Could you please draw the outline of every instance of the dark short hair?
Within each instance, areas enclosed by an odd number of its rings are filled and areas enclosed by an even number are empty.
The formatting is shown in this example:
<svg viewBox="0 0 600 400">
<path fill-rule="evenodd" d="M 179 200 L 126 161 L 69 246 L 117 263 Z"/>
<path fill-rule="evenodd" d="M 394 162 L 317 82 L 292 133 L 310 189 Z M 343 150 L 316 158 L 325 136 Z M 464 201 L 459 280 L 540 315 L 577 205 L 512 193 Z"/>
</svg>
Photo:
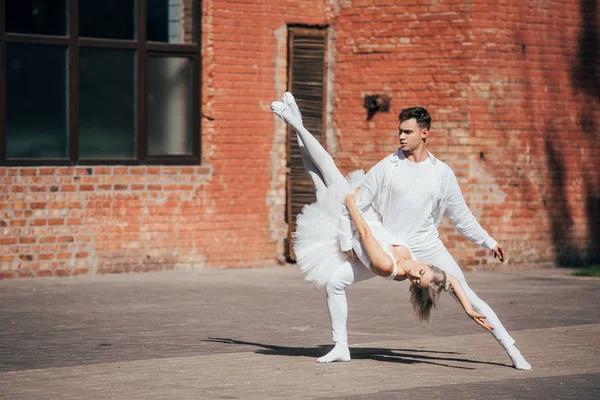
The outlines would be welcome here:
<svg viewBox="0 0 600 400">
<path fill-rule="evenodd" d="M 423 129 L 429 129 L 431 124 L 431 116 L 425 108 L 421 107 L 414 107 L 410 108 L 407 108 L 400 111 L 399 115 L 399 119 L 401 122 L 409 120 L 413 118 L 415 119 L 419 127 Z"/>
</svg>

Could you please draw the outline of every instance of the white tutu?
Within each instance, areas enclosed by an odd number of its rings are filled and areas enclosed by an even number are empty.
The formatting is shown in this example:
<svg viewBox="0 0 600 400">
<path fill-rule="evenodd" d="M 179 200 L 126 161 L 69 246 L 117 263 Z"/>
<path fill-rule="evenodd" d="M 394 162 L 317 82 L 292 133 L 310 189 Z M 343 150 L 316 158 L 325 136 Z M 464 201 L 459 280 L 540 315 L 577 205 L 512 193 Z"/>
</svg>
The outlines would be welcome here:
<svg viewBox="0 0 600 400">
<path fill-rule="evenodd" d="M 345 261 L 350 257 L 339 247 L 340 220 L 344 206 L 345 196 L 354 192 L 362 182 L 365 175 L 363 169 L 351 173 L 347 176 L 345 181 L 329 186 L 324 194 L 319 193 L 319 198 L 317 202 L 304 206 L 296 221 L 296 229 L 293 235 L 293 245 L 297 263 L 306 280 L 317 284 L 321 286 L 326 284 L 330 276 Z"/>
</svg>

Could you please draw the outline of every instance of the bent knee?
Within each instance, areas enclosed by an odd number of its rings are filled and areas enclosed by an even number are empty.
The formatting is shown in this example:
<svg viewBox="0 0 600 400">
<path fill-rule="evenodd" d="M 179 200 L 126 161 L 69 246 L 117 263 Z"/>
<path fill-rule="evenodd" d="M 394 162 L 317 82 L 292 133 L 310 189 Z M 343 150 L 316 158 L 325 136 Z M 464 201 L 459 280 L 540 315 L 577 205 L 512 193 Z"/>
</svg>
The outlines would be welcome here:
<svg viewBox="0 0 600 400">
<path fill-rule="evenodd" d="M 336 294 L 340 292 L 344 292 L 346 287 L 348 286 L 344 281 L 337 279 L 335 279 L 335 275 L 334 277 L 328 281 L 327 282 L 325 286 L 327 293 L 332 293 Z"/>
</svg>

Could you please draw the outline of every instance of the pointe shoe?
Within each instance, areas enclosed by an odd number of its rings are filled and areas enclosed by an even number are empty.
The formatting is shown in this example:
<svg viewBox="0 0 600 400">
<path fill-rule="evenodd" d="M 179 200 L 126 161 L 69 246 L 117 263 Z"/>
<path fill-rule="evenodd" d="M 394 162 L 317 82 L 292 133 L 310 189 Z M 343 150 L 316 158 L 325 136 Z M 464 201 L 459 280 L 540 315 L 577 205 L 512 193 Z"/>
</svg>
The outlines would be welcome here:
<svg viewBox="0 0 600 400">
<path fill-rule="evenodd" d="M 285 92 L 283 96 L 282 97 L 282 101 L 285 105 L 289 107 L 293 115 L 301 122 L 302 122 L 302 116 L 298 106 L 293 95 L 289 92 Z"/>
<path fill-rule="evenodd" d="M 301 124 L 293 114 L 289 107 L 285 104 L 281 102 L 276 102 L 271 103 L 271 108 L 273 112 L 285 122 L 288 124 L 294 125 Z"/>
</svg>

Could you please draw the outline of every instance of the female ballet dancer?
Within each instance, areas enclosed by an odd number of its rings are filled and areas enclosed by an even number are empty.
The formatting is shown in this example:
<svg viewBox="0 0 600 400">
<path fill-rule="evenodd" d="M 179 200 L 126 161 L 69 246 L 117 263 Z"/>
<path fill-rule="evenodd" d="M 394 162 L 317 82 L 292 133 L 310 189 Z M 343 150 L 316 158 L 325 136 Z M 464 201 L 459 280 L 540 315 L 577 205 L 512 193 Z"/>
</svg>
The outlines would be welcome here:
<svg viewBox="0 0 600 400">
<path fill-rule="evenodd" d="M 321 285 L 325 285 L 331 275 L 349 256 L 340 250 L 337 242 L 339 220 L 344 204 L 348 207 L 361 241 L 355 241 L 355 252 L 363 264 L 376 275 L 399 281 L 408 279 L 411 283 L 411 302 L 417 316 L 422 320 L 428 320 L 431 308 L 435 306 L 440 292 L 444 290 L 452 290 L 465 311 L 476 323 L 489 330 L 494 328 L 485 322 L 485 316 L 475 312 L 460 283 L 456 278 L 433 265 L 429 265 L 415 260 L 403 240 L 388 233 L 383 227 L 374 210 L 370 210 L 368 223 L 356 207 L 357 188 L 364 174 L 361 170 L 351 174 L 348 181 L 344 178 L 331 157 L 316 139 L 302 126 L 300 114 L 292 95 L 287 93 L 283 97 L 284 102 L 274 102 L 271 107 L 275 113 L 296 130 L 304 164 L 316 185 L 318 201 L 305 207 L 297 217 L 297 227 L 294 233 L 294 250 L 297 257 L 297 262 L 306 279 Z"/>
<path fill-rule="evenodd" d="M 353 205 L 356 195 L 346 196 L 359 185 L 363 175 L 361 171 L 350 174 L 348 183 L 340 173 L 330 156 L 303 126 L 300 112 L 292 95 L 287 92 L 283 97 L 283 103 L 275 102 L 272 106 L 273 111 L 296 130 L 303 163 L 312 180 L 316 190 L 317 202 L 304 208 L 302 213 L 298 216 L 294 244 L 298 262 L 307 280 L 322 284 L 327 284 L 328 306 L 332 320 L 332 328 L 336 345 L 330 353 L 318 359 L 319 362 L 350 361 L 345 323 L 347 316 L 347 304 L 345 300 L 345 286 L 372 277 L 371 273 L 356 267 L 354 262 L 350 266 L 347 254 L 340 251 L 337 239 L 340 204 L 344 198 L 359 233 L 363 240 L 353 240 L 353 248 L 364 265 L 369 267 L 374 274 L 398 280 L 409 279 L 411 283 L 411 301 L 418 317 L 423 320 L 427 319 L 440 291 L 451 287 L 466 312 L 475 322 L 489 330 L 495 329 L 484 320 L 485 316 L 474 312 L 460 282 L 465 280 L 460 272 L 460 280 L 438 268 L 417 262 L 402 240 L 391 235 L 384 229 L 375 210 L 364 210 L 365 221 Z M 505 346 L 514 366 L 519 369 L 531 368 L 511 341 L 512 345 Z M 506 336 L 509 343 L 510 337 L 492 310 L 475 295 L 479 308 L 493 316 L 494 325 L 501 327 L 498 341 L 504 345 L 502 337 Z M 334 281 L 339 281 L 340 287 L 329 284 L 330 275 L 335 275 Z M 384 252 L 388 257 L 382 256 Z"/>
</svg>

